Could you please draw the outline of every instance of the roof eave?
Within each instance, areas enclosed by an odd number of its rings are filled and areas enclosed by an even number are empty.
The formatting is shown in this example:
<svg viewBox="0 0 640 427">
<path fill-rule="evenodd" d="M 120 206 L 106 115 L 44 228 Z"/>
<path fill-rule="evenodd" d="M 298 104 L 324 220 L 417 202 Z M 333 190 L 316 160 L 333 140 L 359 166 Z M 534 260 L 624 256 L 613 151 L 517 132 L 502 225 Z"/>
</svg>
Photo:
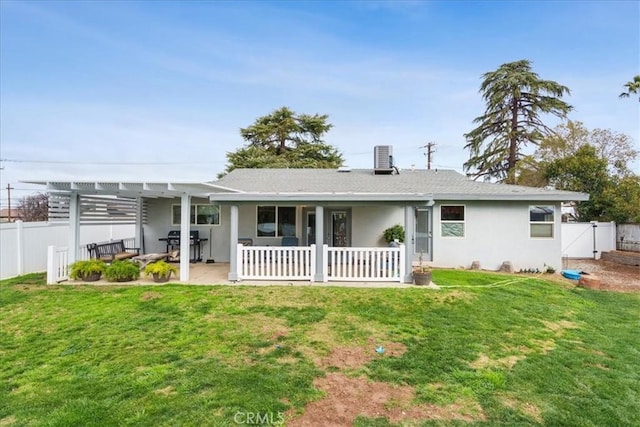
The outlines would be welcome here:
<svg viewBox="0 0 640 427">
<path fill-rule="evenodd" d="M 469 194 L 447 193 L 435 193 L 433 197 L 435 201 L 462 200 L 494 201 L 554 201 L 558 202 L 573 201 L 585 201 L 589 200 L 589 195 L 584 193 L 574 192 L 565 192 L 563 193 L 535 194 L 534 193 L 526 194 Z"/>
<path fill-rule="evenodd" d="M 213 202 L 398 202 L 402 201 L 413 202 L 425 202 L 433 199 L 431 194 L 422 193 L 406 194 L 390 193 L 386 194 L 374 193 L 234 193 L 217 193 L 209 195 L 209 199 Z"/>
</svg>

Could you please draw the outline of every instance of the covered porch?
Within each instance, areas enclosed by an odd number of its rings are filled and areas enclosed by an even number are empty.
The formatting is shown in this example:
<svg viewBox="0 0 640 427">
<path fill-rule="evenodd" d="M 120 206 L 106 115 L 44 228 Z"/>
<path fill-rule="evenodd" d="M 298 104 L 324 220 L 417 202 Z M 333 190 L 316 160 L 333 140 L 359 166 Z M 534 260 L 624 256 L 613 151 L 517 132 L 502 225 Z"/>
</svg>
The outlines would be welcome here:
<svg viewBox="0 0 640 427">
<path fill-rule="evenodd" d="M 247 193 L 211 183 L 187 183 L 39 182 L 46 185 L 48 190 L 68 194 L 69 221 L 71 225 L 68 248 L 53 253 L 53 263 L 61 270 L 77 260 L 88 257 L 78 245 L 79 226 L 84 216 L 82 197 L 90 196 L 123 197 L 136 200 L 136 230 L 133 246 L 141 248 L 141 254 L 165 252 L 165 237 L 168 229 L 180 230 L 179 251 L 183 254 L 191 254 L 190 234 L 195 230 L 211 237 L 207 240 L 209 256 L 213 248 L 215 260 L 210 256 L 195 260 L 186 255 L 179 258 L 179 281 L 185 283 L 220 282 L 220 277 L 191 277 L 201 271 L 226 272 L 225 283 L 257 281 L 280 282 L 298 281 L 313 283 L 338 282 L 359 282 L 412 283 L 411 268 L 415 258 L 415 241 L 420 240 L 427 249 L 430 239 L 426 232 L 416 235 L 417 211 L 428 212 L 433 203 L 432 195 L 422 193 L 404 194 L 380 193 L 373 194 L 327 193 L 316 194 Z M 266 206 L 293 210 L 296 219 L 287 231 L 268 234 L 268 229 L 279 226 L 278 221 L 260 219 L 260 208 Z M 381 239 L 383 229 L 397 223 L 404 225 L 407 244 L 390 247 Z M 215 221 L 200 222 L 199 213 L 202 206 L 214 207 Z M 292 236 L 296 241 L 296 246 L 281 246 L 283 236 Z M 242 244 L 249 237 L 251 245 Z M 222 271 L 218 265 L 227 266 Z"/>
</svg>

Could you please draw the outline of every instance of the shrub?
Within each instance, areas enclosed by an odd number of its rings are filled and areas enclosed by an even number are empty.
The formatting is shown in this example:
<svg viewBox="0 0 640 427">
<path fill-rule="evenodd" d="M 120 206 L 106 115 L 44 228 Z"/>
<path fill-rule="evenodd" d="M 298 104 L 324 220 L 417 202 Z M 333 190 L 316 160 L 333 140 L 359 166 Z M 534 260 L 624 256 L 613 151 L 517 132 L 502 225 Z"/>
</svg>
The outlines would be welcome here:
<svg viewBox="0 0 640 427">
<path fill-rule="evenodd" d="M 129 260 L 117 260 L 110 264 L 106 269 L 104 274 L 107 280 L 112 281 L 120 282 L 131 281 L 139 278 L 140 274 L 140 266 L 136 263 Z"/>
<path fill-rule="evenodd" d="M 404 232 L 405 234 L 404 227 L 401 225 L 397 224 L 384 230 L 383 237 L 387 243 L 391 243 L 396 239 L 403 244 L 404 240 Z"/>
<path fill-rule="evenodd" d="M 177 273 L 178 270 L 177 267 L 166 262 L 166 261 L 161 260 L 156 262 L 148 264 L 145 268 L 144 272 L 146 276 L 152 275 L 156 275 L 160 277 L 165 277 L 170 276 L 171 273 Z"/>
<path fill-rule="evenodd" d="M 76 280 L 76 279 L 85 280 L 93 276 L 95 280 L 99 279 L 101 275 L 105 272 L 106 265 L 103 261 L 95 259 L 88 260 L 80 260 L 73 263 L 70 267 L 70 278 Z"/>
</svg>

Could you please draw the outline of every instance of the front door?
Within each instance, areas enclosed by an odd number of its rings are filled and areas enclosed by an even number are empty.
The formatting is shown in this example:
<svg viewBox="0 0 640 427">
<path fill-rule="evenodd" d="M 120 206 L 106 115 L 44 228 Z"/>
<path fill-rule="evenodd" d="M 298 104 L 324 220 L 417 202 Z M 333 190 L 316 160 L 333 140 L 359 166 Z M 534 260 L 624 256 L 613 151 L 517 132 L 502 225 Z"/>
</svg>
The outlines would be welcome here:
<svg viewBox="0 0 640 427">
<path fill-rule="evenodd" d="M 349 210 L 332 210 L 330 213 L 330 238 L 331 246 L 336 247 L 350 247 L 350 225 Z"/>
<path fill-rule="evenodd" d="M 415 213 L 416 213 L 414 240 L 414 253 L 418 258 L 421 254 L 423 261 L 431 261 L 431 240 L 432 235 L 430 217 L 430 209 L 417 208 Z"/>
<path fill-rule="evenodd" d="M 307 214 L 306 233 L 306 237 L 307 245 L 311 245 L 316 243 L 316 215 L 315 211 L 308 211 Z"/>
</svg>

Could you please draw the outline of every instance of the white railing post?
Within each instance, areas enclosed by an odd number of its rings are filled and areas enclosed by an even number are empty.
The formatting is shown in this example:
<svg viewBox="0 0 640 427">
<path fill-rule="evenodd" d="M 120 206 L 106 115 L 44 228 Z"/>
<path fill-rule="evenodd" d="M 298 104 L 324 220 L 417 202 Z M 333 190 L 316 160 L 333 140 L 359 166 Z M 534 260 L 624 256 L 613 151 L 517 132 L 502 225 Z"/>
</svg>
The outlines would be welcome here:
<svg viewBox="0 0 640 427">
<path fill-rule="evenodd" d="M 56 254 L 56 246 L 50 245 L 47 249 L 47 284 L 54 284 L 58 282 L 56 282 L 57 260 L 55 256 Z"/>
<path fill-rule="evenodd" d="M 406 255 L 405 250 L 405 246 L 404 244 L 400 244 L 399 249 L 399 275 L 398 279 L 399 283 L 403 283 L 405 275 L 406 270 L 405 259 Z"/>
<path fill-rule="evenodd" d="M 317 245 L 313 244 L 311 246 L 310 255 L 306 262 L 310 270 L 311 282 L 313 283 L 315 279 L 316 271 L 316 246 Z"/>
<path fill-rule="evenodd" d="M 244 259 L 244 250 L 243 252 L 244 244 L 236 244 L 236 262 L 231 265 L 231 269 L 236 269 L 229 275 L 233 277 L 238 281 L 241 281 L 245 273 L 245 269 L 248 261 Z"/>
<path fill-rule="evenodd" d="M 322 270 L 321 274 L 323 282 L 327 282 L 329 279 L 332 274 L 333 276 L 333 266 L 330 272 L 329 267 L 329 253 L 328 246 L 327 244 L 323 244 L 322 249 L 323 254 L 322 259 Z"/>
</svg>

